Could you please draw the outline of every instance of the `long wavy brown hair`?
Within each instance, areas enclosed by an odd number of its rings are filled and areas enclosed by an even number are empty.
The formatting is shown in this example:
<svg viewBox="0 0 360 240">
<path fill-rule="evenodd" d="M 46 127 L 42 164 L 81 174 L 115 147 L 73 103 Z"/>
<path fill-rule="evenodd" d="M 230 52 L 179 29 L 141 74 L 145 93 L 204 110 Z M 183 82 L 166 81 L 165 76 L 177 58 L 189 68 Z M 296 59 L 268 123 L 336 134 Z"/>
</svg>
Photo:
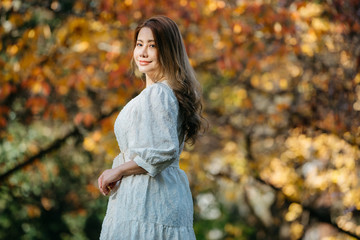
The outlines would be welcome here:
<svg viewBox="0 0 360 240">
<path fill-rule="evenodd" d="M 203 118 L 201 114 L 202 109 L 201 96 L 201 90 L 200 85 L 196 78 L 194 70 L 190 64 L 180 31 L 176 23 L 166 16 L 155 16 L 143 22 L 136 27 L 134 38 L 134 49 L 136 46 L 137 38 L 140 31 L 144 26 L 150 28 L 153 34 L 158 53 L 158 57 L 160 65 L 160 76 L 164 76 L 173 90 L 177 98 L 183 119 L 182 126 L 182 133 L 185 138 L 185 142 L 194 143 L 203 125 L 202 123 Z M 136 65 L 134 61 L 132 61 L 133 69 L 136 69 Z"/>
</svg>

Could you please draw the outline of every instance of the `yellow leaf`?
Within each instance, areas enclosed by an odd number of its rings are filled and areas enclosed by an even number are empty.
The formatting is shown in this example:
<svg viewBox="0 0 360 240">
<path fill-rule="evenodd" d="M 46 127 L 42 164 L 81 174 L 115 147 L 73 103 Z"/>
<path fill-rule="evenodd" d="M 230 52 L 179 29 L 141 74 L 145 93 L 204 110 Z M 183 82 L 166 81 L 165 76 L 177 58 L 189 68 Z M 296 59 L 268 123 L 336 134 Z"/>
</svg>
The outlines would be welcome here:
<svg viewBox="0 0 360 240">
<path fill-rule="evenodd" d="M 76 52 L 83 52 L 87 50 L 89 46 L 89 42 L 85 41 L 83 41 L 81 42 L 76 44 L 72 46 L 72 50 Z"/>
<path fill-rule="evenodd" d="M 233 32 L 236 34 L 237 34 L 241 33 L 242 29 L 241 25 L 239 24 L 235 24 L 233 28 Z"/>
<path fill-rule="evenodd" d="M 314 55 L 314 52 L 312 48 L 309 44 L 302 44 L 301 47 L 302 52 L 307 55 L 311 57 Z"/>
<path fill-rule="evenodd" d="M 12 6 L 12 1 L 10 0 L 4 0 L 1 2 L 1 6 L 6 10 L 4 11 L 8 11 Z"/>
<path fill-rule="evenodd" d="M 19 49 L 18 48 L 16 45 L 12 45 L 11 47 L 10 45 L 7 49 L 7 53 L 12 56 L 16 55 L 17 54 Z"/>
<path fill-rule="evenodd" d="M 329 31 L 329 22 L 324 19 L 320 18 L 313 18 L 311 24 L 313 28 L 317 31 L 322 31 L 324 32 Z"/>
<path fill-rule="evenodd" d="M 293 240 L 294 239 L 300 239 L 303 234 L 304 228 L 305 227 L 301 224 L 297 222 L 295 222 L 291 224 L 290 229 L 291 235 Z"/>
<path fill-rule="evenodd" d="M 84 139 L 83 146 L 87 151 L 92 152 L 95 148 L 96 147 L 96 143 L 93 138 L 89 137 L 87 137 Z"/>
<path fill-rule="evenodd" d="M 296 203 L 292 203 L 289 207 L 288 211 L 285 216 L 286 221 L 293 221 L 298 218 L 301 214 L 303 210 L 301 205 Z"/>
<path fill-rule="evenodd" d="M 31 39 L 35 37 L 35 33 L 36 33 L 34 29 L 32 29 L 28 31 L 28 33 L 27 37 Z"/>
<path fill-rule="evenodd" d="M 305 6 L 301 7 L 298 12 L 299 12 L 300 16 L 304 18 L 310 18 L 319 16 L 323 12 L 323 8 L 321 4 L 314 3 L 308 2 Z"/>
<path fill-rule="evenodd" d="M 360 73 L 359 73 L 355 76 L 354 81 L 355 82 L 353 83 L 358 84 L 360 83 Z"/>
</svg>

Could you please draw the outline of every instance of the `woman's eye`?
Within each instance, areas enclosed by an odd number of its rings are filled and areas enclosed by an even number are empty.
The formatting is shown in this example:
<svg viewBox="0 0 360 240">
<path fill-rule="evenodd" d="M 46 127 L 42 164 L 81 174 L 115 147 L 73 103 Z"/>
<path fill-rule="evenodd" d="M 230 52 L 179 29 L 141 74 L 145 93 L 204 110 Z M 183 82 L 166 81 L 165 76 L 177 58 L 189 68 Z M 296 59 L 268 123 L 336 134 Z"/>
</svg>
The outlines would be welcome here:
<svg viewBox="0 0 360 240">
<path fill-rule="evenodd" d="M 136 46 L 142 46 L 142 44 L 141 43 L 137 43 Z"/>
<path fill-rule="evenodd" d="M 157 47 L 153 44 L 151 45 L 149 46 L 153 48 Z"/>
</svg>

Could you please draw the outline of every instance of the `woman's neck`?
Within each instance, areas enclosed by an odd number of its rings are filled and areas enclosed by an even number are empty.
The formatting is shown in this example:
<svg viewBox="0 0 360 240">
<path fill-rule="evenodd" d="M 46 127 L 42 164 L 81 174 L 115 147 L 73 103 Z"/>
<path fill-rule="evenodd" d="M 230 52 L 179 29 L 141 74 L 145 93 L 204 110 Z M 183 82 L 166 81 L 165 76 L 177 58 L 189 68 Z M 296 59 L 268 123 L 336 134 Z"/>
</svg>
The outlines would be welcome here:
<svg viewBox="0 0 360 240">
<path fill-rule="evenodd" d="M 157 82 L 160 82 L 165 80 L 167 78 L 163 77 L 156 80 L 153 80 L 156 78 L 149 76 L 147 73 L 146 75 L 146 87 L 147 87 Z"/>
</svg>

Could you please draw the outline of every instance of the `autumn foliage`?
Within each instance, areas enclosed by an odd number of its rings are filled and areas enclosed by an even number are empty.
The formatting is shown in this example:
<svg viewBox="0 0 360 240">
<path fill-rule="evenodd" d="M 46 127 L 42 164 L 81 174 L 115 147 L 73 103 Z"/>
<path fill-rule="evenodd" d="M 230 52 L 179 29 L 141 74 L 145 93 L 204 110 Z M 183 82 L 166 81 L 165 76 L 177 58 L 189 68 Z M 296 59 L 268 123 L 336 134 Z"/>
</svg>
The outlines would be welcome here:
<svg viewBox="0 0 360 240">
<path fill-rule="evenodd" d="M 113 132 L 113 123 L 122 106 L 144 88 L 144 84 L 130 69 L 133 32 L 139 21 L 154 15 L 166 15 L 175 20 L 181 30 L 191 63 L 203 88 L 204 113 L 210 127 L 194 146 L 187 146 L 181 156 L 181 166 L 188 174 L 194 199 L 194 227 L 198 239 L 360 239 L 360 10 L 360 0 L 306 1 L 187 0 L 173 1 L 119 0 L 77 1 L 26 1 L 4 0 L 0 6 L 0 239 L 98 239 L 107 199 L 100 196 L 96 183 L 97 177 L 104 168 L 109 167 L 119 151 Z"/>
</svg>

